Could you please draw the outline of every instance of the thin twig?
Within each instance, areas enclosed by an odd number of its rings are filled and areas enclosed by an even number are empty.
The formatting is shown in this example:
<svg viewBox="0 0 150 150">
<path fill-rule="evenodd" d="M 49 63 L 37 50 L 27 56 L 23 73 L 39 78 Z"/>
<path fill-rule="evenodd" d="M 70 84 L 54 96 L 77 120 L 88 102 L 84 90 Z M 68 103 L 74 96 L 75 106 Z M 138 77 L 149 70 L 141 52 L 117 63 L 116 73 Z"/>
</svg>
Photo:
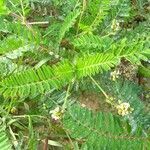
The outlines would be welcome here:
<svg viewBox="0 0 150 150">
<path fill-rule="evenodd" d="M 67 90 L 66 96 L 64 100 L 64 103 L 62 107 L 62 110 L 65 110 L 66 109 L 67 101 L 69 94 L 71 84 L 69 84 Z"/>
<path fill-rule="evenodd" d="M 100 90 L 104 95 L 107 99 L 109 97 L 106 93 L 95 80 L 90 76 L 90 78 Z"/>
<path fill-rule="evenodd" d="M 47 137 L 44 141 L 43 150 L 48 150 L 48 139 Z"/>
<path fill-rule="evenodd" d="M 26 118 L 30 116 L 31 117 L 36 117 L 48 120 L 48 118 L 44 116 L 36 115 L 15 115 L 17 116 L 13 116 L 13 118 Z"/>
<path fill-rule="evenodd" d="M 17 138 L 16 140 L 15 134 L 9 125 L 9 131 L 12 136 L 13 140 L 13 143 L 14 147 L 17 147 L 18 143 Z"/>
<path fill-rule="evenodd" d="M 27 22 L 28 25 L 40 25 L 43 24 L 41 25 L 45 24 L 49 24 L 49 22 L 47 21 L 43 22 Z"/>
<path fill-rule="evenodd" d="M 85 0 L 83 0 L 82 8 L 81 13 L 79 19 L 77 27 L 78 25 L 76 34 L 78 34 L 79 30 L 79 25 L 81 21 L 83 15 L 86 9 L 87 3 L 87 1 Z"/>
</svg>

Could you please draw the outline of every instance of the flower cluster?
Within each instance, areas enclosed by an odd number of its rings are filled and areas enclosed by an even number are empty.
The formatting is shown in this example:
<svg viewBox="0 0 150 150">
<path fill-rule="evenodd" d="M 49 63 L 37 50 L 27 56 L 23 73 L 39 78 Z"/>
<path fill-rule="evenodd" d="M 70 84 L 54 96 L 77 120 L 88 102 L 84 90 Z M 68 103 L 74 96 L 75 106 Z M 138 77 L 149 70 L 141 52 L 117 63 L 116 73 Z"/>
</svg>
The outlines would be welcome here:
<svg viewBox="0 0 150 150">
<path fill-rule="evenodd" d="M 50 51 L 49 54 L 49 55 L 54 56 L 54 58 L 58 59 L 59 57 L 60 59 L 60 56 L 56 54 L 55 56 L 54 52 Z"/>
<path fill-rule="evenodd" d="M 60 120 L 62 117 L 64 112 L 60 107 L 56 107 L 55 109 L 50 111 L 50 112 L 52 119 L 56 120 Z"/>
<path fill-rule="evenodd" d="M 133 112 L 132 111 L 135 109 L 131 108 L 130 104 L 125 102 L 123 103 L 119 102 L 120 104 L 116 106 L 116 110 L 117 109 L 119 115 L 124 116 L 129 114 Z"/>
<path fill-rule="evenodd" d="M 118 21 L 114 19 L 112 22 L 111 29 L 115 32 L 119 30 L 120 30 L 120 25 Z"/>
<path fill-rule="evenodd" d="M 116 71 L 111 72 L 110 76 L 112 77 L 110 78 L 114 81 L 118 78 L 119 78 L 120 73 L 118 69 L 118 71 L 114 70 Z"/>
</svg>

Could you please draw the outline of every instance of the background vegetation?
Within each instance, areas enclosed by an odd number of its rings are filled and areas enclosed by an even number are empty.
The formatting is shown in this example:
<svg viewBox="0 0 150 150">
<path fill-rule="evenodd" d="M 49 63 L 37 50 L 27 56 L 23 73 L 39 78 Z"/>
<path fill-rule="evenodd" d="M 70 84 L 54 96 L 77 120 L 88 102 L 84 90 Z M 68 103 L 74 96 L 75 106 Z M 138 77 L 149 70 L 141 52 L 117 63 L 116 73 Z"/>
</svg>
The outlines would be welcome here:
<svg viewBox="0 0 150 150">
<path fill-rule="evenodd" d="M 150 0 L 38 0 L 1 0 L 0 3 L 0 150 L 43 150 L 53 149 L 76 150 L 148 150 L 150 146 L 150 139 L 149 135 L 150 131 L 150 83 L 149 79 L 150 75 L 149 65 L 150 51 Z"/>
</svg>

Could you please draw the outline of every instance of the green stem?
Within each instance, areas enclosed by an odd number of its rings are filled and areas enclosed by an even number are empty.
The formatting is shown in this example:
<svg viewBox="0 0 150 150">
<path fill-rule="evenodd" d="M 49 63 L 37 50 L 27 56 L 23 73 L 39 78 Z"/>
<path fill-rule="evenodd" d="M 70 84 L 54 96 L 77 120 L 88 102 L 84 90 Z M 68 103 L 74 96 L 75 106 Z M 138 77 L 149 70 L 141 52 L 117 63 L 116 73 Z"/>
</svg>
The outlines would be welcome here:
<svg viewBox="0 0 150 150">
<path fill-rule="evenodd" d="M 79 30 L 79 25 L 81 21 L 83 15 L 86 8 L 86 0 L 83 0 L 82 8 L 81 12 L 78 23 L 77 27 L 76 36 L 78 34 Z"/>
<path fill-rule="evenodd" d="M 24 118 L 33 117 L 45 119 L 49 119 L 47 117 L 38 115 L 17 115 L 19 116 L 15 115 L 17 116 L 13 116 L 13 118 Z"/>
<path fill-rule="evenodd" d="M 104 95 L 107 99 L 109 97 L 99 84 L 94 80 L 95 79 L 90 76 L 90 78 L 100 90 Z"/>
<path fill-rule="evenodd" d="M 66 108 L 67 106 L 67 100 L 68 98 L 71 85 L 70 83 L 68 86 L 66 95 L 64 101 L 62 108 L 63 112 Z"/>
<path fill-rule="evenodd" d="M 95 79 L 90 76 L 91 79 L 99 89 L 104 95 L 106 98 L 106 102 L 113 106 L 114 107 L 116 107 L 116 105 L 113 101 L 112 102 L 110 98 L 102 88 L 95 80 L 93 80 Z"/>
<path fill-rule="evenodd" d="M 22 11 L 23 21 L 24 24 L 25 22 L 25 13 L 23 4 L 22 0 L 20 0 L 21 7 Z"/>
</svg>

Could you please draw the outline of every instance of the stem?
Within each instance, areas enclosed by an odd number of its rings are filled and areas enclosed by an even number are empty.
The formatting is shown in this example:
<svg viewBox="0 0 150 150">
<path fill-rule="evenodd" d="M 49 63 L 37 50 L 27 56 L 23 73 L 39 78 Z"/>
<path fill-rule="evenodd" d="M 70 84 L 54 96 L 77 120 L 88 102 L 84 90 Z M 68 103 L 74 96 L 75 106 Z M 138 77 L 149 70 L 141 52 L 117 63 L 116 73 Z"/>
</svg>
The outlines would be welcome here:
<svg viewBox="0 0 150 150">
<path fill-rule="evenodd" d="M 44 116 L 36 115 L 19 115 L 17 116 L 13 116 L 13 118 L 26 118 L 30 116 L 31 117 L 35 117 L 42 118 L 47 120 L 49 119 Z"/>
<path fill-rule="evenodd" d="M 48 139 L 47 137 L 44 141 L 43 148 L 43 150 L 48 150 Z"/>
<path fill-rule="evenodd" d="M 23 22 L 25 22 L 25 13 L 22 0 L 20 0 L 21 8 L 22 10 Z"/>
<path fill-rule="evenodd" d="M 82 9 L 78 23 L 77 28 L 76 34 L 78 34 L 79 30 L 79 25 L 81 21 L 83 15 L 86 8 L 86 2 L 87 4 L 86 0 L 83 0 Z"/>
<path fill-rule="evenodd" d="M 101 12 L 101 8 L 100 7 L 99 11 L 96 16 L 94 20 L 90 26 L 90 31 L 92 28 L 95 29 L 93 28 L 95 23 L 99 17 Z"/>
<path fill-rule="evenodd" d="M 28 22 L 29 25 L 40 25 L 45 24 L 49 24 L 49 21 L 44 21 L 42 22 Z"/>
<path fill-rule="evenodd" d="M 104 95 L 106 98 L 106 102 L 115 107 L 116 107 L 116 105 L 113 101 L 112 102 L 110 98 L 102 88 L 95 80 L 93 80 L 95 79 L 90 76 L 91 79 L 100 90 Z"/>
<path fill-rule="evenodd" d="M 15 148 L 17 148 L 18 142 L 13 131 L 11 127 L 9 125 L 9 131 L 13 139 L 13 141 L 12 141 Z"/>
<path fill-rule="evenodd" d="M 100 90 L 104 95 L 107 99 L 109 97 L 99 84 L 94 80 L 95 79 L 90 76 L 90 78 Z"/>
<path fill-rule="evenodd" d="M 74 9 L 73 7 L 73 10 L 75 10 L 79 3 L 81 1 L 79 0 L 76 2 Z"/>
<path fill-rule="evenodd" d="M 72 145 L 72 149 L 74 146 L 73 142 L 67 130 L 64 129 L 65 132 L 69 140 L 71 145 Z"/>
<path fill-rule="evenodd" d="M 67 90 L 66 97 L 65 95 L 64 103 L 62 107 L 62 110 L 66 110 L 65 109 L 67 105 L 67 99 L 69 95 L 70 88 L 71 84 L 69 84 Z"/>
<path fill-rule="evenodd" d="M 14 7 L 19 14 L 20 15 L 19 18 L 20 16 L 23 17 L 22 15 L 18 10 L 14 3 L 10 0 L 7 1 L 13 6 L 11 7 Z"/>
</svg>

